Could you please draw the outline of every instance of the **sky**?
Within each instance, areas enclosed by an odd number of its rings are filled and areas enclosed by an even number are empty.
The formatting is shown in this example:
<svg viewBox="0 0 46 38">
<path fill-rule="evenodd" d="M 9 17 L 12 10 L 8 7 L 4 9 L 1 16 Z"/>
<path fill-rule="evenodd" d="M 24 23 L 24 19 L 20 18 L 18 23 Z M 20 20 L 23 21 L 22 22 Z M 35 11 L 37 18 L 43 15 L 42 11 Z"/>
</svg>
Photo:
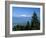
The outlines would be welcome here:
<svg viewBox="0 0 46 38">
<path fill-rule="evenodd" d="M 33 8 L 29 7 L 31 8 L 27 7 L 14 7 L 12 8 L 13 12 L 12 10 L 13 14 L 12 12 L 12 17 L 31 17 L 35 11 L 35 13 L 36 13 L 39 18 L 40 16 L 40 8 Z"/>
<path fill-rule="evenodd" d="M 31 8 L 27 7 L 13 7 L 12 10 L 12 22 L 14 25 L 17 24 L 26 24 L 28 20 L 31 24 L 31 22 L 32 16 L 34 12 L 36 13 L 39 18 L 40 16 L 40 8 L 33 8 L 29 7 Z"/>
</svg>

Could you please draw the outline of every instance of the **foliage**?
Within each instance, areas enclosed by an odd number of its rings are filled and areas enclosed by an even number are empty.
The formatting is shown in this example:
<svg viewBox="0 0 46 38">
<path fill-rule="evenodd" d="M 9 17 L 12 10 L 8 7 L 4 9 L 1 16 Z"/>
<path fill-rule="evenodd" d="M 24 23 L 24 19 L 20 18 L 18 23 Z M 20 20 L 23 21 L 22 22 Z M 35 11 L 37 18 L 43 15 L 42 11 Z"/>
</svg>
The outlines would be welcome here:
<svg viewBox="0 0 46 38">
<path fill-rule="evenodd" d="M 36 30 L 40 29 L 40 23 L 38 19 L 37 15 L 34 11 L 34 15 L 33 13 L 31 24 L 32 30 Z"/>
</svg>

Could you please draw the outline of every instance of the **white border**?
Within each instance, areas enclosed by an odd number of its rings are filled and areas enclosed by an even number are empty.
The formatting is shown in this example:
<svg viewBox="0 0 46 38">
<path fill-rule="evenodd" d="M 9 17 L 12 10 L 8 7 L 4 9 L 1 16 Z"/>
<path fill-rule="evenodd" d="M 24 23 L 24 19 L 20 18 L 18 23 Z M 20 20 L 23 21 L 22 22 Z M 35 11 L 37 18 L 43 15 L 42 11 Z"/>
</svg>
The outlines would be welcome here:
<svg viewBox="0 0 46 38">
<path fill-rule="evenodd" d="M 42 10 L 43 12 L 43 7 L 38 5 L 22 5 L 10 4 L 10 34 L 20 34 L 31 33 L 31 34 L 34 33 L 42 33 L 43 31 L 43 14 Z M 32 7 L 36 8 L 40 8 L 40 30 L 36 30 L 26 31 L 12 31 L 12 7 L 30 7 L 34 8 Z"/>
</svg>

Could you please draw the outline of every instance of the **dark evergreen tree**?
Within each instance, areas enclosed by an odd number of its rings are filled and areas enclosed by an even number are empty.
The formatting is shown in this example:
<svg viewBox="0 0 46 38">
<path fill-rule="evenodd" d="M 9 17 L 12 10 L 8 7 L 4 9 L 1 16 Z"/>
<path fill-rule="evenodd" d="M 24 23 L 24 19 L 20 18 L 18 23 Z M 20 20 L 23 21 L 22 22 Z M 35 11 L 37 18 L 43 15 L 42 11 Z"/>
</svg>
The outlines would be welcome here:
<svg viewBox="0 0 46 38">
<path fill-rule="evenodd" d="M 38 19 L 37 15 L 34 11 L 32 18 L 31 25 L 31 29 L 34 30 L 39 30 L 40 28 L 40 23 Z"/>
<path fill-rule="evenodd" d="M 20 27 L 17 23 L 16 28 L 17 31 L 20 30 Z"/>
<path fill-rule="evenodd" d="M 29 22 L 28 20 L 25 28 L 27 30 L 29 30 L 29 24 L 30 26 Z"/>
<path fill-rule="evenodd" d="M 13 29 L 13 31 L 16 31 L 16 26 L 14 26 Z"/>
</svg>

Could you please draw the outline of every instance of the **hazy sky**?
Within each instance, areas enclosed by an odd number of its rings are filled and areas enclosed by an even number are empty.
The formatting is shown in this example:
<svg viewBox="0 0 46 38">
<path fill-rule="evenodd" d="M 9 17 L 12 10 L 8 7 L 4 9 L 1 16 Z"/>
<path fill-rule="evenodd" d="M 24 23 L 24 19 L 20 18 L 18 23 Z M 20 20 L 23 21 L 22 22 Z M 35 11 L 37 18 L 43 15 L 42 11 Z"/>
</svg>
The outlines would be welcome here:
<svg viewBox="0 0 46 38">
<path fill-rule="evenodd" d="M 31 8 L 27 7 L 13 7 L 12 10 L 13 10 L 12 13 L 13 11 L 12 16 L 15 17 L 31 17 L 33 14 L 34 12 L 34 10 L 39 18 L 40 12 L 40 8 L 33 8 L 29 7 Z"/>
</svg>

